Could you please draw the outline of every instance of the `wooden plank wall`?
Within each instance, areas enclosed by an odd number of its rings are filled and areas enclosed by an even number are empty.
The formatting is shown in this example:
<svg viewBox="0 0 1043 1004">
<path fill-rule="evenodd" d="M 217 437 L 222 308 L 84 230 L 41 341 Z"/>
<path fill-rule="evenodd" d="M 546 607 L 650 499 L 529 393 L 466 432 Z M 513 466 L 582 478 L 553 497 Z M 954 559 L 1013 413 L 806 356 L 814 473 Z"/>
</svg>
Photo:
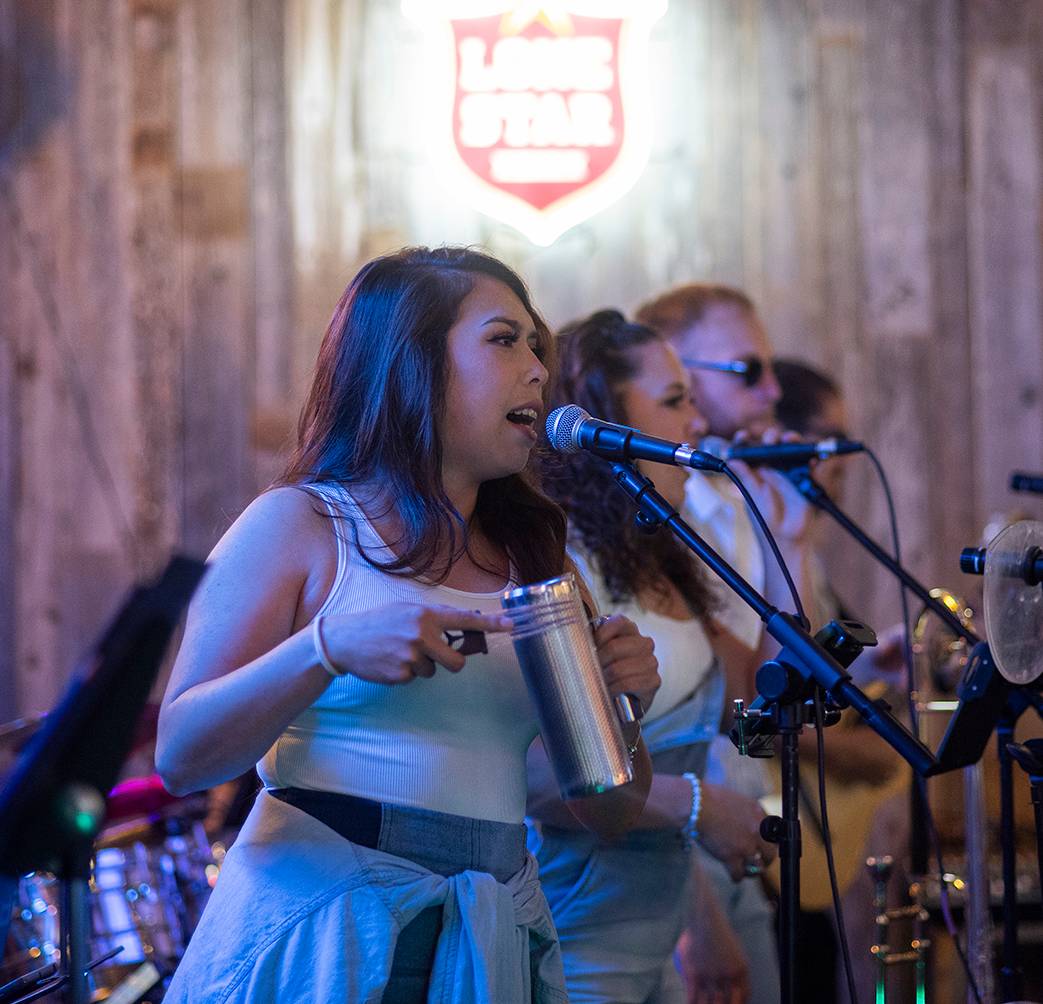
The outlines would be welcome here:
<svg viewBox="0 0 1043 1004">
<path fill-rule="evenodd" d="M 156 569 L 175 546 L 202 555 L 275 469 L 269 409 L 286 410 L 289 382 L 285 334 L 292 329 L 292 254 L 285 164 L 286 136 L 283 3 L 272 0 L 0 0 L 0 61 L 5 97 L 0 125 L 0 358 L 0 718 L 46 710 L 60 692 L 78 655 L 101 627 L 136 576 Z"/>
<path fill-rule="evenodd" d="M 780 353 L 805 357 L 838 375 L 847 390 L 855 431 L 877 448 L 894 483 L 907 563 L 928 582 L 967 586 L 954 561 L 993 513 L 1043 508 L 1005 491 L 1011 467 L 1043 468 L 1043 59 L 1043 0 L 673 0 L 651 37 L 654 147 L 650 165 L 627 198 L 543 248 L 469 209 L 443 184 L 430 153 L 424 31 L 402 17 L 396 0 L 0 0 L 0 666 L 0 718 L 51 704 L 73 660 L 137 570 L 152 568 L 176 544 L 201 554 L 277 467 L 331 307 L 354 270 L 371 255 L 408 243 L 483 243 L 518 267 L 554 324 L 604 304 L 630 308 L 666 285 L 702 277 L 742 285 L 757 299 Z M 838 543 L 832 554 L 844 593 L 879 626 L 898 615 L 895 588 L 850 545 Z M 877 537 L 886 535 L 885 503 L 867 464 L 853 462 L 849 508 Z"/>
</svg>

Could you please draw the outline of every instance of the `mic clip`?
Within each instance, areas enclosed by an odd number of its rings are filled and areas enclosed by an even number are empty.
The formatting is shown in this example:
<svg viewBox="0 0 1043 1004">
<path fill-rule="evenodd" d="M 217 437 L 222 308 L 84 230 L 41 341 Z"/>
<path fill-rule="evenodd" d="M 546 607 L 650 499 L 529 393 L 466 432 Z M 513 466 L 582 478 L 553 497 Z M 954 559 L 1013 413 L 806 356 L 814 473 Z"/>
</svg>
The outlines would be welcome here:
<svg viewBox="0 0 1043 1004">
<path fill-rule="evenodd" d="M 741 754 L 757 758 L 774 756 L 776 736 L 783 732 L 799 731 L 804 725 L 815 725 L 817 717 L 814 698 L 816 686 L 813 680 L 805 678 L 792 667 L 796 659 L 784 648 L 775 659 L 765 662 L 758 670 L 756 680 L 759 697 L 748 707 L 740 700 L 735 701 L 730 738 Z M 843 668 L 847 668 L 864 648 L 878 643 L 872 629 L 854 620 L 833 620 L 819 630 L 815 638 Z M 846 703 L 838 694 L 826 693 L 823 699 L 823 728 L 836 724 Z"/>
</svg>

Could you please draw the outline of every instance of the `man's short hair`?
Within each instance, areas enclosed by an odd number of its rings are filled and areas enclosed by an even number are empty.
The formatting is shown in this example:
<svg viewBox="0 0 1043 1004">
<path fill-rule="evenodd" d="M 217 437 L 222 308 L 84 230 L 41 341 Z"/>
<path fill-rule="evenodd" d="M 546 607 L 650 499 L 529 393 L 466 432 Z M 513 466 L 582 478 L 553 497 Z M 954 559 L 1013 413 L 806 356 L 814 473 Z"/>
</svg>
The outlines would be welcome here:
<svg viewBox="0 0 1043 1004">
<path fill-rule="evenodd" d="M 702 320 L 710 307 L 720 304 L 732 305 L 752 314 L 755 310 L 752 300 L 739 289 L 723 285 L 707 283 L 693 283 L 676 287 L 644 304 L 636 310 L 635 318 L 638 322 L 657 331 L 660 335 L 669 339 L 675 338 Z"/>
</svg>

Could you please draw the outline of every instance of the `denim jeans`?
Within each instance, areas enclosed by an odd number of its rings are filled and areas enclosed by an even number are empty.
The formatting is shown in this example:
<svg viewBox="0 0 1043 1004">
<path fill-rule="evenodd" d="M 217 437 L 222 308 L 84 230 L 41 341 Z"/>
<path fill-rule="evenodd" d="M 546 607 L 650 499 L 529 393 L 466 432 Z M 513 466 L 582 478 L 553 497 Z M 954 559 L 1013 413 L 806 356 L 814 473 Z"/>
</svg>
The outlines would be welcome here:
<svg viewBox="0 0 1043 1004">
<path fill-rule="evenodd" d="M 635 831 L 616 843 L 602 844 L 589 833 L 532 825 L 528 844 L 540 864 L 540 880 L 552 912 L 562 951 L 570 1000 L 575 1004 L 672 1004 L 684 1001 L 683 985 L 673 962 L 673 951 L 685 921 L 691 857 L 677 831 Z M 652 754 L 654 772 L 663 774 L 704 773 L 710 740 L 717 734 L 725 682 L 717 666 L 689 699 L 645 726 L 645 740 Z"/>
</svg>

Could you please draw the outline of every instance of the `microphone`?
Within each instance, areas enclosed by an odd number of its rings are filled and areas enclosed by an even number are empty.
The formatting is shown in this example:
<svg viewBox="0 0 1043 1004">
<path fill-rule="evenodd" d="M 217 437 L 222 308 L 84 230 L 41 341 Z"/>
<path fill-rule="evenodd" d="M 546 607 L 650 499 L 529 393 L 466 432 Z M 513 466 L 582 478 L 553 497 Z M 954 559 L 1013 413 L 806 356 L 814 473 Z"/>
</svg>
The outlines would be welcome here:
<svg viewBox="0 0 1043 1004">
<path fill-rule="evenodd" d="M 594 418 L 580 406 L 570 404 L 556 408 L 547 416 L 546 431 L 550 444 L 557 452 L 572 454 L 584 450 L 613 461 L 642 460 L 688 467 L 693 469 L 720 472 L 725 469 L 724 461 L 694 448 L 688 444 L 669 441 L 646 435 L 632 428 Z"/>
<path fill-rule="evenodd" d="M 709 436 L 704 438 L 699 445 L 702 451 L 726 461 L 741 461 L 751 466 L 764 466 L 784 470 L 805 466 L 809 461 L 864 451 L 865 447 L 861 442 L 833 437 L 815 442 L 810 441 L 782 442 L 775 444 L 753 443 L 732 443 L 720 437 Z"/>
<path fill-rule="evenodd" d="M 1043 494 L 1043 475 L 1034 475 L 1024 472 L 1015 471 L 1011 473 L 1010 482 L 1010 489 L 1017 492 L 1025 492 L 1039 494 Z"/>
</svg>

